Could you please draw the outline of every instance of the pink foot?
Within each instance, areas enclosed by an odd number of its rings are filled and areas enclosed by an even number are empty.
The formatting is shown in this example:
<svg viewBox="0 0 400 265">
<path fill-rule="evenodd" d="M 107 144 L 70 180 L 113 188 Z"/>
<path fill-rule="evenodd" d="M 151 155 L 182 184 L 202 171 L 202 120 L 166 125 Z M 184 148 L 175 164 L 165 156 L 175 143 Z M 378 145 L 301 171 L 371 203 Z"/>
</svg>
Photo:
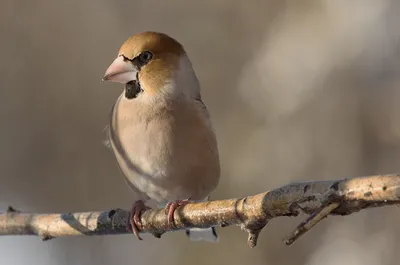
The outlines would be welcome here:
<svg viewBox="0 0 400 265">
<path fill-rule="evenodd" d="M 174 213 L 175 211 L 178 207 L 186 205 L 190 203 L 189 199 L 184 199 L 186 200 L 178 200 L 174 202 L 169 202 L 166 204 L 165 209 L 166 214 L 168 214 L 168 220 L 169 224 L 172 224 L 174 221 Z"/>
<path fill-rule="evenodd" d="M 140 218 L 141 212 L 150 208 L 146 206 L 142 200 L 137 200 L 139 201 L 134 202 L 131 209 L 129 219 L 129 224 L 127 225 L 127 229 L 128 231 L 132 231 L 137 237 L 139 240 L 143 240 L 142 239 L 139 235 L 139 231 L 138 227 L 140 226 L 141 228 L 142 224 Z"/>
</svg>

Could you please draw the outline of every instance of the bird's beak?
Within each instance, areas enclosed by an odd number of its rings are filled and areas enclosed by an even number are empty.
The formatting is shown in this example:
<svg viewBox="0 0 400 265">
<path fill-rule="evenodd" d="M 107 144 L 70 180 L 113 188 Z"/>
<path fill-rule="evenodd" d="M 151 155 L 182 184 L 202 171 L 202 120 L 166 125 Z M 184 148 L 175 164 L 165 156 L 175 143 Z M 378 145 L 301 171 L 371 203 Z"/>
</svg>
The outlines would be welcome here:
<svg viewBox="0 0 400 265">
<path fill-rule="evenodd" d="M 118 56 L 107 69 L 104 76 L 102 80 L 105 81 L 109 81 L 121 83 L 125 84 L 133 80 L 136 80 L 136 75 L 138 71 L 136 67 L 132 64 L 132 62 L 128 60 L 124 60 L 124 56 Z"/>
</svg>

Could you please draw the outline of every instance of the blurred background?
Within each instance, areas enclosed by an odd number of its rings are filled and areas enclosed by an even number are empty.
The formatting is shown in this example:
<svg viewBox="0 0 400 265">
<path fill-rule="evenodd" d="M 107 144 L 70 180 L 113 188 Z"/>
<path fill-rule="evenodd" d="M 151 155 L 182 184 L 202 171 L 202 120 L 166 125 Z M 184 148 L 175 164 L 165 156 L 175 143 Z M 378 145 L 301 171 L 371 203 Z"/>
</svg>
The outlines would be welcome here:
<svg viewBox="0 0 400 265">
<path fill-rule="evenodd" d="M 186 47 L 202 85 L 203 98 L 211 113 L 218 137 L 223 171 L 220 185 L 212 198 L 216 199 L 240 197 L 272 189 L 296 180 L 316 180 L 375 174 L 400 172 L 400 112 L 398 108 L 400 95 L 400 2 L 387 0 L 254 1 L 220 0 L 186 1 L 182 0 L 162 1 L 115 1 L 95 0 L 44 1 L 1 0 L 0 19 L 0 147 L 0 206 L 4 209 L 10 204 L 22 211 L 37 212 L 55 212 L 104 210 L 114 207 L 129 208 L 133 196 L 121 176 L 111 151 L 102 144 L 111 107 L 123 88 L 117 84 L 100 82 L 105 70 L 115 57 L 121 44 L 133 33 L 150 30 L 164 32 L 176 38 Z M 330 217 L 289 248 L 281 241 L 304 217 L 275 219 L 263 230 L 258 247 L 250 250 L 246 244 L 247 235 L 237 227 L 219 228 L 220 244 L 189 243 L 184 233 L 169 233 L 160 240 L 148 236 L 140 243 L 133 235 L 63 238 L 42 242 L 36 237 L 0 237 L 0 264 L 75 264 L 262 264 L 353 265 L 398 264 L 400 209 L 395 207 L 364 211 L 347 217 Z"/>
</svg>

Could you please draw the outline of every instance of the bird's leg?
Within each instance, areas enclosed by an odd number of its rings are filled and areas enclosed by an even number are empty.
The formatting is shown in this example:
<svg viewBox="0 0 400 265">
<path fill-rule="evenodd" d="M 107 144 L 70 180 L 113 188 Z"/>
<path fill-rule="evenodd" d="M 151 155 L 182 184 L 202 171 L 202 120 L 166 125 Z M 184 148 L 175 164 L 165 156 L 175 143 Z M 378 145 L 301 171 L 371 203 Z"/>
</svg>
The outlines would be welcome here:
<svg viewBox="0 0 400 265">
<path fill-rule="evenodd" d="M 145 210 L 150 209 L 150 207 L 146 206 L 143 201 L 144 200 L 138 200 L 134 202 L 131 209 L 129 219 L 129 223 L 127 226 L 128 231 L 132 231 L 137 237 L 139 240 L 143 240 L 142 239 L 139 235 L 139 233 L 138 226 L 142 226 L 142 224 L 140 218 L 141 212 Z"/>
<path fill-rule="evenodd" d="M 190 199 L 186 199 L 184 200 L 178 200 L 174 202 L 168 202 L 165 207 L 165 211 L 167 215 L 168 213 L 168 220 L 169 224 L 172 224 L 174 221 L 174 213 L 177 208 L 181 206 L 188 205 L 186 204 L 190 203 Z"/>
</svg>

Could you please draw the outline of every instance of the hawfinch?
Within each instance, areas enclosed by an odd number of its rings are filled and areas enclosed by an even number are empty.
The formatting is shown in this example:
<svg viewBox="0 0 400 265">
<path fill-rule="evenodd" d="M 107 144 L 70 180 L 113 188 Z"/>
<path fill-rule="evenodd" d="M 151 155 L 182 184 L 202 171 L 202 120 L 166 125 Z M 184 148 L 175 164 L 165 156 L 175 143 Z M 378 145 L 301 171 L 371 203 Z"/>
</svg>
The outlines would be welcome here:
<svg viewBox="0 0 400 265">
<path fill-rule="evenodd" d="M 140 216 L 142 210 L 149 208 L 143 203 L 152 198 L 167 211 L 169 223 L 172 224 L 175 209 L 190 202 L 207 200 L 210 193 L 217 187 L 220 176 L 220 166 L 217 142 L 208 111 L 201 98 L 199 82 L 188 56 L 183 47 L 179 42 L 165 34 L 154 32 L 143 32 L 132 36 L 122 45 L 116 58 L 107 69 L 103 80 L 125 84 L 124 90 L 113 107 L 108 131 L 109 141 L 119 166 L 128 184 L 133 190 L 141 195 L 140 199 L 133 203 L 130 220 L 130 228 L 140 240 L 138 229 L 141 225 Z M 205 229 L 191 229 L 186 232 L 190 239 L 194 241 L 203 240 L 217 243 L 218 237 L 213 227 Z"/>
</svg>

